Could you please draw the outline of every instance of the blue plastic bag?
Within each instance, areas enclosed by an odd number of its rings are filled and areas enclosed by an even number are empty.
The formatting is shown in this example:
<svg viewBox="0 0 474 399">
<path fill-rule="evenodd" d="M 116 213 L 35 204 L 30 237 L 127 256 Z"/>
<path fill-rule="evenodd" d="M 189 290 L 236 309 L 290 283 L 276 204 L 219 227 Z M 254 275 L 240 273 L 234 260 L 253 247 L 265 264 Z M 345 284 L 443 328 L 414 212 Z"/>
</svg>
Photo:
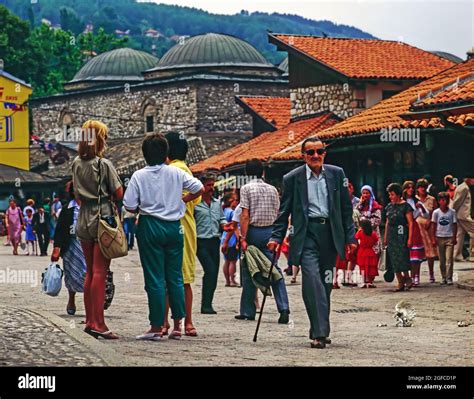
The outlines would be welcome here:
<svg viewBox="0 0 474 399">
<path fill-rule="evenodd" d="M 61 290 L 62 286 L 63 271 L 58 263 L 52 262 L 45 270 L 42 274 L 42 291 L 46 294 L 52 296 L 57 296 Z"/>
</svg>

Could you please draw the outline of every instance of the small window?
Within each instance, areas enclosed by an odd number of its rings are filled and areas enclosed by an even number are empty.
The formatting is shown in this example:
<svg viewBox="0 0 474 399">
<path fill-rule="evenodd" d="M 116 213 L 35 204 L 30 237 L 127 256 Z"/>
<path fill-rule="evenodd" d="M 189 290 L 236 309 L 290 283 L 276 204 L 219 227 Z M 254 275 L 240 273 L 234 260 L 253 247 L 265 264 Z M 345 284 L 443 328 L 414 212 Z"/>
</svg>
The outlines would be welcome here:
<svg viewBox="0 0 474 399">
<path fill-rule="evenodd" d="M 154 130 L 154 124 L 153 115 L 147 115 L 146 118 L 146 131 L 147 133 L 155 131 Z"/>
<path fill-rule="evenodd" d="M 393 90 L 383 90 L 382 93 L 382 98 L 383 100 L 387 99 L 400 92 L 401 91 Z"/>
<path fill-rule="evenodd" d="M 364 99 L 355 99 L 355 108 L 361 109 L 366 108 L 366 100 Z"/>
</svg>

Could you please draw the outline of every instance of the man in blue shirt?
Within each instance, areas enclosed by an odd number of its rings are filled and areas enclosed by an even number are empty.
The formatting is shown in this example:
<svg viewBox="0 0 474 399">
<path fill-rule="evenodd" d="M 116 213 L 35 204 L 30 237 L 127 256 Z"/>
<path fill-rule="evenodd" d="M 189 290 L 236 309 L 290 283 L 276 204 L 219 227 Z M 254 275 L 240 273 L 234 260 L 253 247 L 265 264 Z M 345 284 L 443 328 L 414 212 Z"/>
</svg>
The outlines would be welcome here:
<svg viewBox="0 0 474 399">
<path fill-rule="evenodd" d="M 215 180 L 217 178 L 211 174 L 205 174 L 200 179 L 204 186 L 201 202 L 197 204 L 194 210 L 197 232 L 197 256 L 204 270 L 202 289 L 201 314 L 214 314 L 218 313 L 213 309 L 212 303 L 217 283 L 220 259 L 220 237 L 223 225 L 225 225 L 226 221 L 220 201 L 213 197 Z"/>
</svg>

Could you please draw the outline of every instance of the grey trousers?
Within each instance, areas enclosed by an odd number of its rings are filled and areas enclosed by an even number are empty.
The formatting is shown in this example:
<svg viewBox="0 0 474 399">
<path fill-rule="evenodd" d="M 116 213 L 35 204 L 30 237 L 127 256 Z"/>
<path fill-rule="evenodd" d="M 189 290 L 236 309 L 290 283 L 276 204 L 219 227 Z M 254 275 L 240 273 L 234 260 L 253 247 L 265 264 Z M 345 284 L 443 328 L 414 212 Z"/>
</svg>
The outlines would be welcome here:
<svg viewBox="0 0 474 399">
<path fill-rule="evenodd" d="M 302 281 L 302 289 L 303 299 L 310 322 L 310 339 L 328 337 L 330 333 L 330 324 L 329 320 L 330 308 L 330 295 L 332 290 L 333 278 L 337 252 L 334 246 L 331 230 L 329 223 L 323 224 L 309 221 L 301 259 Z"/>
</svg>

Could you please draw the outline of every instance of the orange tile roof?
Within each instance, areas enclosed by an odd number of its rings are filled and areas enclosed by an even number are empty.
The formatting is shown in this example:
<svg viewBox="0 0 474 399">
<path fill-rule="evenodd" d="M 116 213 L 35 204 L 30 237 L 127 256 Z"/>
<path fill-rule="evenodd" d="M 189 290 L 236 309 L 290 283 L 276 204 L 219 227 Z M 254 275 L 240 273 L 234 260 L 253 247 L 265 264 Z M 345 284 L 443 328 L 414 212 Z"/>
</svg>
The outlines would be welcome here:
<svg viewBox="0 0 474 399">
<path fill-rule="evenodd" d="M 257 114 L 274 127 L 279 128 L 286 126 L 290 121 L 291 102 L 289 97 L 252 96 L 237 96 L 238 99 L 243 106 Z"/>
<path fill-rule="evenodd" d="M 444 127 L 438 117 L 419 121 L 407 121 L 401 118 L 400 115 L 406 114 L 413 99 L 417 98 L 419 93 L 425 93 L 430 90 L 452 81 L 459 76 L 463 76 L 474 69 L 474 59 L 470 59 L 444 71 L 433 77 L 407 89 L 387 99 L 364 111 L 314 135 L 324 140 L 328 140 L 357 135 L 363 135 L 373 133 L 379 133 L 381 129 L 396 128 L 411 126 L 412 127 L 440 128 Z M 272 157 L 275 160 L 286 160 L 299 158 L 299 148 L 296 146 L 284 150 Z M 453 122 L 464 126 L 473 124 L 472 114 L 467 114 L 450 117 Z"/>
<path fill-rule="evenodd" d="M 285 48 L 289 51 L 293 50 L 308 57 L 333 70 L 349 78 L 358 79 L 426 79 L 456 64 L 431 53 L 401 42 L 372 39 L 330 38 L 284 34 L 269 34 L 269 40 L 281 48 Z"/>
<path fill-rule="evenodd" d="M 291 145 L 299 142 L 319 131 L 335 124 L 341 120 L 329 111 L 316 116 L 303 119 L 292 122 L 283 128 L 272 132 L 266 132 L 249 141 L 215 155 L 190 167 L 193 173 L 201 173 L 208 169 L 213 169 L 222 170 L 232 166 L 244 164 L 248 160 L 255 158 L 265 161 L 269 160 L 274 154 Z"/>
<path fill-rule="evenodd" d="M 444 126 L 440 118 L 434 117 L 432 118 L 426 118 L 418 120 L 414 120 L 406 121 L 404 124 L 405 127 L 418 128 L 443 128 Z M 468 114 L 453 115 L 446 118 L 449 122 L 463 127 L 468 126 L 474 126 L 474 113 L 466 113 Z"/>
<path fill-rule="evenodd" d="M 430 108 L 437 108 L 449 105 L 459 105 L 471 103 L 474 103 L 474 72 L 472 71 L 466 75 L 461 77 L 459 76 L 453 81 L 448 82 L 440 87 L 431 89 L 427 92 L 420 94 L 418 98 L 412 101 L 410 109 L 414 111 Z"/>
</svg>

